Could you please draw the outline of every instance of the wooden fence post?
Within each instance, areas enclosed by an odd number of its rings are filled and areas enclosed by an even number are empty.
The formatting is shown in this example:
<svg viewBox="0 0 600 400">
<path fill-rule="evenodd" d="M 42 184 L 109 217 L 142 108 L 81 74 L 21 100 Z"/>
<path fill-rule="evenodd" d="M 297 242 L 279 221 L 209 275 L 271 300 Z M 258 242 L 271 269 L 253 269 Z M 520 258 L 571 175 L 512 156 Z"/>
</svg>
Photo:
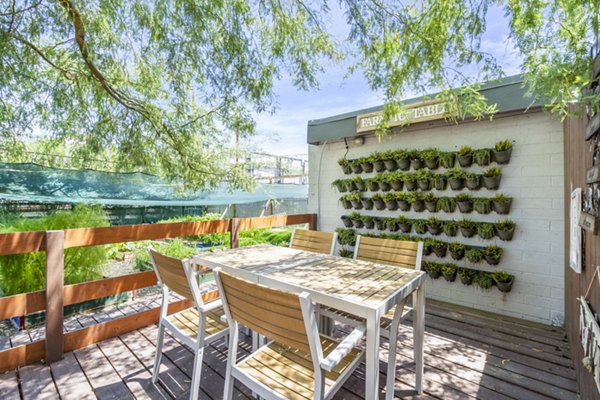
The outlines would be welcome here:
<svg viewBox="0 0 600 400">
<path fill-rule="evenodd" d="M 45 359 L 48 364 L 62 359 L 64 348 L 63 325 L 64 317 L 64 231 L 60 230 L 46 231 L 46 307 L 45 330 Z"/>
<path fill-rule="evenodd" d="M 238 248 L 239 246 L 239 237 L 240 219 L 238 218 L 231 218 L 230 233 L 230 248 Z"/>
<path fill-rule="evenodd" d="M 317 214 L 310 214 L 309 227 L 310 230 L 317 230 Z"/>
</svg>

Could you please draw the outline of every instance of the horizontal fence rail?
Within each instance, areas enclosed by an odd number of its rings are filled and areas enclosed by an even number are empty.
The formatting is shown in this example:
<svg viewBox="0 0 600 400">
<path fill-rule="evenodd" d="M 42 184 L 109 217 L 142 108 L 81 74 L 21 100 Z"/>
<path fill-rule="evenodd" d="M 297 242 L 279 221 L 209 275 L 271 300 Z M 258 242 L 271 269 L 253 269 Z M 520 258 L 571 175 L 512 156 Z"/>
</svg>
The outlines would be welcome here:
<svg viewBox="0 0 600 400">
<path fill-rule="evenodd" d="M 0 320 L 45 311 L 46 334 L 44 339 L 0 351 L 0 373 L 31 363 L 43 360 L 49 363 L 59 360 L 64 353 L 158 322 L 160 307 L 155 308 L 65 333 L 63 325 L 64 307 L 70 305 L 157 285 L 157 279 L 153 270 L 71 285 L 64 285 L 64 249 L 148 240 L 156 240 L 216 233 L 230 233 L 231 248 L 238 248 L 240 232 L 245 230 L 303 224 L 308 224 L 310 229 L 316 230 L 317 214 L 297 214 L 295 215 L 259 217 L 255 218 L 236 218 L 212 221 L 133 225 L 98 228 L 81 228 L 58 231 L 23 232 L 0 234 L 0 256 L 42 251 L 47 252 L 46 277 L 46 290 L 0 297 Z M 193 305 L 192 301 L 185 299 L 169 304 L 169 313 L 178 312 Z M 203 294 L 205 301 L 212 300 L 219 295 L 215 292 Z"/>
</svg>

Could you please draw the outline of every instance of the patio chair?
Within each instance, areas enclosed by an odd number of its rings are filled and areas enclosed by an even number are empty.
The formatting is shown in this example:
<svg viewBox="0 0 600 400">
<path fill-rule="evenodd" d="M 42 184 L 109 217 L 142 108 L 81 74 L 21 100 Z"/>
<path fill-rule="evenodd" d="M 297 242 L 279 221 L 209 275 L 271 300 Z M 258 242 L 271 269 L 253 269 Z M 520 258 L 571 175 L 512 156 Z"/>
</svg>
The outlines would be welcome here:
<svg viewBox="0 0 600 400">
<path fill-rule="evenodd" d="M 330 399 L 349 377 L 364 358 L 364 352 L 354 347 L 364 335 L 365 325 L 360 325 L 341 342 L 332 338 L 322 336 L 318 333 L 314 306 L 309 293 L 295 294 L 274 289 L 247 281 L 215 269 L 215 273 L 229 326 L 230 340 L 229 344 L 224 393 L 223 398 L 227 400 L 232 398 L 234 378 L 238 380 L 260 397 L 267 399 Z M 272 340 L 252 353 L 241 361 L 237 362 L 238 344 L 238 323 L 247 326 Z"/>
<path fill-rule="evenodd" d="M 300 229 L 294 229 L 290 241 L 290 247 L 295 249 L 330 255 L 334 254 L 336 239 L 337 241 L 337 233 Z"/>
<path fill-rule="evenodd" d="M 157 382 L 162 354 L 164 331 L 166 327 L 174 336 L 192 349 L 194 353 L 194 362 L 190 394 L 190 399 L 194 400 L 198 398 L 204 346 L 228 334 L 227 325 L 223 320 L 224 312 L 220 298 L 207 303 L 203 301 L 202 292 L 199 283 L 201 276 L 212 272 L 212 270 L 200 270 L 187 259 L 183 260 L 169 257 L 157 252 L 153 248 L 148 248 L 150 258 L 163 293 L 158 330 L 157 345 L 152 379 L 153 383 Z M 187 309 L 167 316 L 169 297 L 171 291 L 193 301 L 194 305 Z M 212 285 L 214 290 L 217 288 Z"/>
<path fill-rule="evenodd" d="M 376 238 L 357 235 L 353 258 L 359 260 L 391 265 L 399 267 L 420 270 L 424 243 L 420 242 Z M 406 299 L 387 312 L 381 319 L 381 336 L 389 339 L 389 349 L 386 390 L 386 400 L 393 399 L 396 364 L 397 337 L 399 325 L 412 311 L 412 307 L 406 306 Z M 329 308 L 320 310 L 321 316 L 331 318 L 352 326 L 363 323 L 361 319 L 348 313 Z"/>
</svg>

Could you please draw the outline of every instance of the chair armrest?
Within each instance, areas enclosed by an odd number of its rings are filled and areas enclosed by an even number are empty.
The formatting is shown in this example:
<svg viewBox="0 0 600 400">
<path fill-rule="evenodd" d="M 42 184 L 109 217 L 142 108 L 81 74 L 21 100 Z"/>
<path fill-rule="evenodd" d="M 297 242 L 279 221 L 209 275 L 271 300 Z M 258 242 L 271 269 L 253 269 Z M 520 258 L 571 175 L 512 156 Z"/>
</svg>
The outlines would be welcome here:
<svg viewBox="0 0 600 400">
<path fill-rule="evenodd" d="M 336 347 L 326 358 L 321 361 L 320 366 L 326 371 L 332 371 L 341 361 L 346 356 L 347 356 L 363 337 L 365 335 L 366 327 L 365 325 L 359 325 L 347 336 Z"/>
<path fill-rule="evenodd" d="M 199 307 L 201 312 L 207 312 L 215 309 L 222 306 L 222 300 L 219 298 L 218 298 L 203 305 Z"/>
</svg>

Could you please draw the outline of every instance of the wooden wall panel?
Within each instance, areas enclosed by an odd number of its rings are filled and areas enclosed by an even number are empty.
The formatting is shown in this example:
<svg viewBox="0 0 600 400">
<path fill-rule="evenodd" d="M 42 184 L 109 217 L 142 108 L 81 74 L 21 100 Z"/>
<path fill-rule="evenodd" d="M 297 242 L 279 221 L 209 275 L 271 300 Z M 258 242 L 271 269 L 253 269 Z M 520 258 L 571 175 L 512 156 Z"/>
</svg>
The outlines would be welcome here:
<svg viewBox="0 0 600 400">
<path fill-rule="evenodd" d="M 592 154 L 590 142 L 585 142 L 585 124 L 583 120 L 578 118 L 570 118 L 565 121 L 564 128 L 565 192 L 565 311 L 567 332 L 571 349 L 573 362 L 578 381 L 581 399 L 600 399 L 599 394 L 592 376 L 582 365 L 583 351 L 579 337 L 579 305 L 577 298 L 585 293 L 597 265 L 600 265 L 600 236 L 594 236 L 583 230 L 584 248 L 584 255 L 583 270 L 581 274 L 575 273 L 569 266 L 569 222 L 570 192 L 580 186 L 585 192 L 585 175 L 588 168 L 592 166 Z M 589 298 L 594 312 L 600 312 L 600 286 L 596 284 L 591 291 Z"/>
</svg>

